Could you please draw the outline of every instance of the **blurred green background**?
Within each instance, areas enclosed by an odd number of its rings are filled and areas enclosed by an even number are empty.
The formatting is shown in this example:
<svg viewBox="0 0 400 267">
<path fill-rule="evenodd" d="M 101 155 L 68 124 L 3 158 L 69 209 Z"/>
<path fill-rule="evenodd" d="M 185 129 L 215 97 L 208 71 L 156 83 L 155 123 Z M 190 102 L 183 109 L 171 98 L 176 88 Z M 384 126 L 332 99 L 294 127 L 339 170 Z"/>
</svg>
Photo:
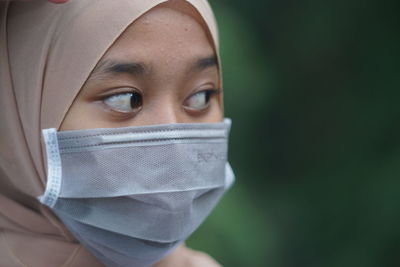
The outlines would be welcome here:
<svg viewBox="0 0 400 267">
<path fill-rule="evenodd" d="M 211 0 L 220 28 L 224 80 L 226 115 L 233 120 L 229 157 L 237 177 L 236 183 L 206 222 L 188 241 L 189 246 L 208 252 L 225 266 L 310 267 L 383 267 L 400 266 L 400 131 L 400 14 L 400 1 L 341 0 L 331 1 L 306 0 L 302 1 L 287 0 L 271 1 Z"/>
</svg>

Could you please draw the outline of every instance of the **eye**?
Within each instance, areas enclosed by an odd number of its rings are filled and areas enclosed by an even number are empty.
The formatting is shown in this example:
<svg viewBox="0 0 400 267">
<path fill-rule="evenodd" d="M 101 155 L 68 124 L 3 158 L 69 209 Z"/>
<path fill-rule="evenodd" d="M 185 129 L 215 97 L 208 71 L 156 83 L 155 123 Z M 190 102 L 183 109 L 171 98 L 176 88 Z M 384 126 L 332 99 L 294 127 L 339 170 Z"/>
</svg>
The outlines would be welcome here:
<svg viewBox="0 0 400 267">
<path fill-rule="evenodd" d="M 184 105 L 186 107 L 190 109 L 197 110 L 206 109 L 204 108 L 208 107 L 211 96 L 218 93 L 219 91 L 220 90 L 213 89 L 211 90 L 205 90 L 195 93 L 185 100 Z"/>
<path fill-rule="evenodd" d="M 134 92 L 131 92 L 127 93 L 120 93 L 116 94 L 106 97 L 103 101 L 109 108 L 115 111 L 123 113 L 129 113 L 133 112 L 138 109 L 141 108 L 142 104 L 142 96 L 140 93 Z"/>
</svg>

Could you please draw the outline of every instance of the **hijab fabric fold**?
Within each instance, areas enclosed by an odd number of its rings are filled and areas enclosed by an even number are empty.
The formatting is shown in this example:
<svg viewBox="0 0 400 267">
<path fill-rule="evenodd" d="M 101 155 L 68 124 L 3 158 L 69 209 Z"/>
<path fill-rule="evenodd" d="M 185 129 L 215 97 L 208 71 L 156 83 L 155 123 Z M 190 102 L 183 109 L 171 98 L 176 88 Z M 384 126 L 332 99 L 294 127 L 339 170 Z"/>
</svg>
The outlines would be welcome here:
<svg viewBox="0 0 400 267">
<path fill-rule="evenodd" d="M 62 5 L 52 4 L 45 0 L 36 0 L 28 2 L 0 1 L 0 190 L 0 266 L 10 267 L 19 266 L 46 267 L 103 266 L 80 245 L 50 210 L 40 204 L 36 197 L 43 194 L 46 183 L 46 164 L 41 139 L 41 129 L 50 128 L 59 128 L 63 119 L 82 86 L 97 63 L 107 50 L 129 25 L 142 15 L 165 0 L 72 0 Z M 218 44 L 216 23 L 210 7 L 206 0 L 187 0 L 200 14 L 207 26 L 218 53 Z"/>
</svg>

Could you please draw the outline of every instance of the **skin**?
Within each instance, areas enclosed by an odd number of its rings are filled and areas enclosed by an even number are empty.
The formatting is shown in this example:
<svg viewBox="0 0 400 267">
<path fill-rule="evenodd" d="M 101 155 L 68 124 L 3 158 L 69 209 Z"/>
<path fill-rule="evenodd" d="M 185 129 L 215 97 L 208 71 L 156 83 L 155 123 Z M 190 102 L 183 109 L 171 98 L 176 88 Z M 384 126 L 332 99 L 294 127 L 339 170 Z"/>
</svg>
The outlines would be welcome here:
<svg viewBox="0 0 400 267">
<path fill-rule="evenodd" d="M 218 122 L 223 119 L 223 112 L 218 90 L 220 81 L 218 68 L 217 64 L 211 64 L 211 58 L 215 58 L 215 53 L 205 32 L 201 26 L 194 18 L 181 12 L 165 6 L 161 6 L 152 10 L 141 17 L 127 29 L 105 54 L 81 90 L 63 121 L 60 130 L 68 130 L 98 128 L 110 128 L 156 124 L 183 123 Z M 138 111 L 129 113 L 119 112 L 114 108 L 107 104 L 110 96 L 132 92 L 140 94 L 143 102 Z M 214 90 L 205 109 L 194 109 L 190 104 L 191 98 L 197 91 Z M 119 67 L 116 71 L 110 71 L 110 61 Z M 139 71 L 136 62 L 143 66 L 143 71 Z M 202 61 L 205 66 L 197 68 Z"/>
<path fill-rule="evenodd" d="M 68 1 L 69 0 L 49 0 L 49 2 L 55 3 L 59 4 L 57 3 L 64 3 Z"/>
<path fill-rule="evenodd" d="M 56 4 L 60 4 L 68 2 L 70 0 L 48 0 L 48 2 L 55 3 Z"/>
<path fill-rule="evenodd" d="M 104 55 L 74 101 L 61 126 L 60 130 L 66 130 L 121 127 L 157 124 L 182 123 L 219 122 L 223 120 L 223 111 L 221 99 L 219 70 L 215 60 L 215 52 L 206 32 L 195 17 L 167 5 L 160 5 L 142 16 L 132 24 L 127 29 Z M 183 245 L 156 265 L 156 267 L 191 267 L 214 267 L 220 265 L 207 255 L 201 252 L 193 251 Z M 140 93 L 142 104 L 128 112 L 121 112 L 109 105 L 114 96 L 124 98 L 128 97 L 130 92 L 135 96 Z M 208 89 L 213 91 L 208 98 L 204 97 Z M 196 103 L 206 104 L 200 106 Z M 196 97 L 197 92 L 202 92 Z"/>
</svg>

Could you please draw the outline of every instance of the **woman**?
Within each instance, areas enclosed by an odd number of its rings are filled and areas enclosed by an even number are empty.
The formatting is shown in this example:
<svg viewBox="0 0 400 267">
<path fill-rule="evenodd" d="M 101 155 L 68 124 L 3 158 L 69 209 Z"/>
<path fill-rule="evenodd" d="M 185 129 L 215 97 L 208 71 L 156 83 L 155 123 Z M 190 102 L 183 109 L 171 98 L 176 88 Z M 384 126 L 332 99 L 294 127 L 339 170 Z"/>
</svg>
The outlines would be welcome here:
<svg viewBox="0 0 400 267">
<path fill-rule="evenodd" d="M 153 266 L 219 266 L 212 258 L 185 248 L 182 243 L 202 222 L 233 179 L 229 166 L 226 173 L 226 142 L 230 122 L 223 120 L 222 97 L 216 25 L 210 8 L 204 0 L 178 1 L 148 0 L 99 1 L 79 0 L 57 5 L 44 1 L 25 3 L 1 2 L 0 81 L 1 126 L 0 134 L 0 266 Z"/>
</svg>

